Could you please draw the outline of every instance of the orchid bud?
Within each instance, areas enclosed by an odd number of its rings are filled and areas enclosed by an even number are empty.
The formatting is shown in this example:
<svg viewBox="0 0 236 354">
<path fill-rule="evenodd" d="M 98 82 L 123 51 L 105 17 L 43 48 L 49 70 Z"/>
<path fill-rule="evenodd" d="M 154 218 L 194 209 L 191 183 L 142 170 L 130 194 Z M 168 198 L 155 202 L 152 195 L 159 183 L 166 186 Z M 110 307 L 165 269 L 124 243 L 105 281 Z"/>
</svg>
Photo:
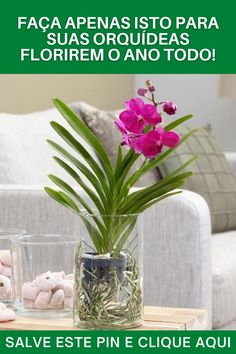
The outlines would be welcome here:
<svg viewBox="0 0 236 354">
<path fill-rule="evenodd" d="M 177 104 L 176 106 L 175 102 L 171 101 L 166 101 L 163 105 L 163 110 L 166 114 L 171 115 L 175 114 L 177 109 Z"/>
<path fill-rule="evenodd" d="M 152 84 L 149 88 L 149 90 L 151 93 L 155 92 L 156 89 L 155 88 Z"/>
<path fill-rule="evenodd" d="M 154 86 L 150 80 L 147 80 L 146 83 L 148 90 L 148 91 L 152 93 L 156 91 L 154 90 L 156 90 Z"/>
<path fill-rule="evenodd" d="M 137 92 L 139 96 L 145 96 L 148 91 L 148 89 L 143 88 L 139 88 Z"/>
</svg>

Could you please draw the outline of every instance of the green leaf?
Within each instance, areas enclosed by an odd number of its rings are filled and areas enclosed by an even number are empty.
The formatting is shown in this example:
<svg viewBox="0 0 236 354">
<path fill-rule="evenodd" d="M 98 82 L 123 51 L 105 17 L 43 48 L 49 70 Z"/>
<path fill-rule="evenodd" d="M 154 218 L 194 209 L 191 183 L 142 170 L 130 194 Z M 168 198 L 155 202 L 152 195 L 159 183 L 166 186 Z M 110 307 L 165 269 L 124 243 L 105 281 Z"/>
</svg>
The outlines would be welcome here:
<svg viewBox="0 0 236 354">
<path fill-rule="evenodd" d="M 50 140 L 47 140 L 50 145 L 51 146 L 64 157 L 72 163 L 88 180 L 94 187 L 96 190 L 104 206 L 107 210 L 108 211 L 110 210 L 109 205 L 110 200 L 112 199 L 110 191 L 103 179 L 101 184 L 100 182 L 96 176 L 91 172 L 89 168 L 86 167 L 83 163 L 78 160 L 68 152 L 62 147 L 56 143 Z M 103 193 L 103 190 L 106 195 L 106 197 Z"/>
<path fill-rule="evenodd" d="M 106 151 L 101 143 L 94 133 L 86 126 L 83 122 L 66 104 L 59 100 L 58 98 L 53 99 L 54 104 L 58 110 L 66 120 L 68 123 L 74 130 L 81 137 L 95 150 L 106 172 L 108 177 L 111 184 L 113 184 L 114 177 L 112 171 L 112 166 Z"/>
<path fill-rule="evenodd" d="M 80 216 L 86 227 L 91 237 L 92 241 L 98 252 L 103 252 L 103 248 L 101 244 L 102 243 L 98 241 L 102 239 L 99 233 L 88 221 L 82 214 L 77 206 L 73 201 L 71 198 L 70 202 L 68 196 L 64 196 L 66 195 L 61 193 L 63 192 L 58 192 L 49 187 L 45 187 L 44 189 L 48 195 L 60 204 L 72 210 Z"/>
<path fill-rule="evenodd" d="M 158 191 L 161 188 L 170 184 L 174 183 L 179 180 L 183 180 L 191 176 L 192 172 L 189 171 L 178 175 L 168 176 L 166 177 L 154 184 L 141 190 L 135 192 L 131 194 L 127 197 L 123 206 L 123 208 L 128 208 L 129 206 L 131 207 L 137 203 L 144 198 L 146 198 L 154 192 Z"/>
<path fill-rule="evenodd" d="M 181 191 L 178 191 L 174 192 L 168 193 L 160 197 L 153 200 L 149 203 L 148 203 L 144 206 L 137 210 L 138 213 L 141 213 L 155 204 L 169 197 L 175 195 L 180 194 L 183 192 Z"/>
<path fill-rule="evenodd" d="M 70 174 L 73 179 L 82 187 L 91 199 L 99 211 L 101 215 L 105 215 L 106 213 L 99 199 L 93 191 L 86 185 L 75 171 L 67 164 L 62 160 L 60 158 L 53 156 L 54 160 L 65 170 Z"/>
<path fill-rule="evenodd" d="M 48 176 L 61 190 L 57 192 L 46 186 L 45 191 L 60 204 L 72 210 L 79 215 L 88 231 L 98 253 L 114 252 L 113 257 L 117 257 L 124 246 L 134 227 L 137 219 L 136 213 L 142 212 L 156 203 L 170 196 L 182 192 L 175 189 L 182 186 L 186 178 L 190 176 L 192 172 L 182 172 L 192 163 L 196 157 L 192 158 L 160 181 L 142 190 L 129 194 L 130 189 L 144 174 L 158 166 L 165 161 L 176 148 L 166 150 L 156 158 L 152 160 L 146 160 L 140 168 L 131 177 L 127 177 L 131 168 L 140 155 L 136 154 L 131 148 L 123 157 L 121 146 L 118 146 L 116 164 L 114 169 L 102 143 L 98 140 L 96 136 L 70 108 L 58 99 L 54 99 L 54 104 L 67 122 L 83 141 L 88 143 L 101 161 L 101 165 L 94 159 L 84 146 L 83 142 L 78 141 L 71 133 L 58 123 L 50 122 L 53 128 L 65 142 L 87 161 L 88 166 L 58 144 L 50 140 L 48 142 L 63 158 L 69 160 L 68 164 L 58 157 L 53 157 L 56 161 L 82 188 L 101 215 L 101 219 L 93 214 L 91 205 L 83 199 L 79 191 L 68 184 L 58 177 L 52 175 Z M 178 119 L 165 127 L 166 132 L 171 130 L 193 117 L 189 115 Z M 178 146 L 182 143 L 197 130 L 193 130 L 182 138 Z M 118 222 L 116 217 L 121 214 L 128 214 L 128 218 Z M 85 214 L 81 214 L 80 205 L 91 215 L 87 218 Z M 93 188 L 88 187 L 87 180 L 91 183 Z M 81 174 L 86 177 L 86 182 L 81 178 Z"/>
<path fill-rule="evenodd" d="M 117 237 L 116 241 L 117 241 L 115 246 L 114 249 L 114 255 L 113 253 L 114 258 L 118 257 L 131 233 L 136 223 L 137 219 L 137 217 L 133 217 L 133 220 L 128 222 L 128 224 L 125 228 L 123 232 L 121 232 L 119 237 Z"/>
<path fill-rule="evenodd" d="M 117 239 L 117 244 L 116 244 L 114 253 L 114 257 L 117 257 L 121 251 L 123 247 L 130 235 L 136 222 L 137 218 L 136 215 L 132 216 L 133 220 L 128 219 L 121 227 L 117 228 L 115 238 L 116 241 Z M 182 193 L 182 191 L 174 191 L 176 192 L 168 193 L 156 199 L 137 210 L 137 213 L 140 213 L 144 211 L 148 208 L 157 203 L 173 195 L 176 195 Z"/>
<path fill-rule="evenodd" d="M 122 161 L 122 151 L 121 146 L 119 143 L 117 150 L 117 156 L 115 168 L 115 177 L 120 168 Z"/>
<path fill-rule="evenodd" d="M 77 212 L 79 212 L 79 210 L 76 204 L 73 200 L 73 199 L 68 196 L 67 194 L 62 191 L 58 191 L 58 192 L 63 199 L 75 210 L 77 209 Z"/>
<path fill-rule="evenodd" d="M 95 174 L 96 174 L 100 181 L 105 180 L 106 180 L 106 176 L 103 171 L 97 163 L 85 148 L 62 126 L 58 123 L 53 121 L 50 123 L 52 127 L 63 140 L 70 146 L 80 155 L 86 160 L 93 170 Z"/>
<path fill-rule="evenodd" d="M 136 195 L 140 195 L 140 193 L 148 193 L 151 189 L 155 189 L 155 186 L 159 187 L 171 180 L 187 167 L 198 158 L 198 155 L 196 155 L 194 156 L 168 175 L 169 176 L 166 176 L 153 185 L 141 190 L 136 191 L 132 193 L 128 196 L 126 197 L 125 204 L 126 204 L 132 200 Z M 183 176 L 185 175 L 181 175 L 179 176 Z M 189 177 L 188 175 L 185 177 Z"/>
<path fill-rule="evenodd" d="M 84 199 L 80 197 L 78 193 L 70 186 L 68 184 L 58 177 L 54 175 L 50 174 L 48 176 L 52 182 L 76 199 L 87 211 L 89 214 L 93 215 L 94 213 L 92 209 L 89 206 L 84 200 Z M 104 235 L 106 230 L 105 229 L 105 228 L 97 217 L 94 214 L 93 218 L 99 229 L 102 234 Z"/>
<path fill-rule="evenodd" d="M 121 192 L 120 193 L 119 198 L 119 202 L 124 198 L 126 197 L 129 192 L 130 189 L 139 179 L 141 177 L 150 170 L 154 169 L 155 168 L 160 164 L 166 160 L 172 153 L 190 137 L 199 129 L 194 129 L 184 136 L 182 138 L 180 142 L 175 148 L 165 150 L 161 155 L 158 155 L 155 159 L 148 162 L 141 168 L 130 177 L 124 185 Z"/>
<path fill-rule="evenodd" d="M 138 209 L 145 205 L 147 203 L 154 199 L 163 195 L 175 189 L 177 189 L 181 187 L 183 185 L 184 181 L 185 180 L 179 180 L 172 183 L 167 184 L 167 185 L 162 187 L 155 191 L 154 191 L 136 202 L 135 204 L 130 205 L 130 204 L 125 207 L 121 212 L 123 214 L 130 213 L 128 214 L 136 213 Z"/>
<path fill-rule="evenodd" d="M 188 160 L 175 170 L 171 172 L 168 176 L 164 177 L 165 178 L 171 178 L 176 175 L 180 172 L 182 171 L 191 164 L 197 159 L 199 158 L 199 155 L 196 155 L 194 156 L 190 159 Z"/>
<path fill-rule="evenodd" d="M 96 228 L 91 224 L 83 214 L 78 214 L 84 223 L 87 230 L 93 243 L 95 247 L 95 248 L 99 254 L 106 252 L 106 247 L 104 244 L 103 239 Z"/>
<path fill-rule="evenodd" d="M 122 172 L 122 173 L 118 179 L 116 184 L 114 192 L 115 197 L 115 199 L 117 195 L 119 195 L 121 188 L 127 176 L 130 171 L 131 168 L 139 157 L 140 157 L 140 154 L 134 154 L 127 162 L 124 166 Z"/>
<path fill-rule="evenodd" d="M 165 127 L 165 131 L 169 131 L 180 125 L 186 121 L 192 118 L 194 116 L 191 114 L 189 115 L 187 115 L 176 120 L 172 122 Z"/>
<path fill-rule="evenodd" d="M 131 149 L 129 149 L 126 154 L 124 158 L 123 159 L 122 163 L 120 165 L 118 171 L 117 169 L 115 175 L 116 179 L 116 180 L 122 175 L 123 171 L 127 165 L 133 157 L 135 155 L 136 155 L 134 151 Z"/>
<path fill-rule="evenodd" d="M 48 195 L 60 204 L 72 210 L 77 213 L 79 212 L 79 210 L 77 206 L 73 201 L 73 200 L 66 199 L 57 191 L 56 191 L 49 187 L 45 187 L 44 189 Z"/>
</svg>

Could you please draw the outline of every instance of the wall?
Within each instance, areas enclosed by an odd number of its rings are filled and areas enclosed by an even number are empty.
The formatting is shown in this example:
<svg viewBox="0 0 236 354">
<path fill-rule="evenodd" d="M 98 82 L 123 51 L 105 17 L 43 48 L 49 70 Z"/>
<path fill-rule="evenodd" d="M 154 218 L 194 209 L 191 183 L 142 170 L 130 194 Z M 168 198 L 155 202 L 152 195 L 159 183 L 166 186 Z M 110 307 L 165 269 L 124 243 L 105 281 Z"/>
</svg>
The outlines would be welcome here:
<svg viewBox="0 0 236 354">
<path fill-rule="evenodd" d="M 191 124 L 195 126 L 203 125 L 210 123 L 212 126 L 213 133 L 218 137 L 225 151 L 236 151 L 236 99 L 231 98 L 219 97 L 219 89 L 220 75 L 136 75 L 135 82 L 136 89 L 142 86 L 146 79 L 150 78 L 157 87 L 158 96 L 160 101 L 168 99 L 176 101 L 179 108 L 178 112 L 178 116 L 190 113 L 194 113 L 194 119 Z"/>
<path fill-rule="evenodd" d="M 171 99 L 176 101 L 179 107 L 178 115 L 189 113 L 194 113 L 194 119 L 191 123 L 196 126 L 211 123 L 214 134 L 218 137 L 225 151 L 236 151 L 236 100 L 232 98 L 218 97 L 220 76 L 218 75 L 136 75 L 134 84 L 134 77 L 131 75 L 0 75 L 0 112 L 21 113 L 45 109 L 52 106 L 51 98 L 56 96 L 64 100 L 69 103 L 78 100 L 83 100 L 102 109 L 116 109 L 122 107 L 125 100 L 133 95 L 134 91 L 134 85 L 137 88 L 143 85 L 146 79 L 150 77 L 156 85 L 159 93 L 159 100 Z"/>
<path fill-rule="evenodd" d="M 230 97 L 236 100 L 236 75 L 234 74 L 225 74 L 220 76 L 220 89 L 219 91 L 221 96 L 226 97 Z"/>
<path fill-rule="evenodd" d="M 133 93 L 134 83 L 134 77 L 131 75 L 0 75 L 0 112 L 17 113 L 23 113 L 46 109 L 52 106 L 51 98 L 58 97 L 68 103 L 79 100 L 85 101 L 102 109 L 116 109 L 122 107 L 127 97 L 131 97 Z"/>
</svg>

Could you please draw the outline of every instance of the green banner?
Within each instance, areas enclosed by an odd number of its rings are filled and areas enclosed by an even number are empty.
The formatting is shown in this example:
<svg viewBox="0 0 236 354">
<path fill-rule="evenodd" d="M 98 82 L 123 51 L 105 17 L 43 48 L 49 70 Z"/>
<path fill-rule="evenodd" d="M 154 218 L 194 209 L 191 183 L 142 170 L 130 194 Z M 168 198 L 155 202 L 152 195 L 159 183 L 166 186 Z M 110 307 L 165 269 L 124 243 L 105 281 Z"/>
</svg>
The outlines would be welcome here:
<svg viewBox="0 0 236 354">
<path fill-rule="evenodd" d="M 178 353 L 224 353 L 235 353 L 236 347 L 236 331 L 152 331 L 23 331 L 3 331 L 0 336 L 0 350 L 1 354 L 24 352 L 51 353 L 58 351 L 61 353 L 74 353 L 78 352 L 82 354 L 103 353 L 117 353 L 117 351 L 121 353 L 167 353 L 171 351 Z"/>
<path fill-rule="evenodd" d="M 200 0 L 193 2 L 186 0 L 179 1 L 173 0 L 144 2 L 118 0 L 117 2 L 106 1 L 87 1 L 69 0 L 65 1 L 45 0 L 36 1 L 22 0 L 10 2 L 6 1 L 1 3 L 0 22 L 1 44 L 0 73 L 138 73 L 236 73 L 236 56 L 235 35 L 236 23 L 235 19 L 236 5 L 234 0 L 217 1 L 207 0 Z"/>
</svg>

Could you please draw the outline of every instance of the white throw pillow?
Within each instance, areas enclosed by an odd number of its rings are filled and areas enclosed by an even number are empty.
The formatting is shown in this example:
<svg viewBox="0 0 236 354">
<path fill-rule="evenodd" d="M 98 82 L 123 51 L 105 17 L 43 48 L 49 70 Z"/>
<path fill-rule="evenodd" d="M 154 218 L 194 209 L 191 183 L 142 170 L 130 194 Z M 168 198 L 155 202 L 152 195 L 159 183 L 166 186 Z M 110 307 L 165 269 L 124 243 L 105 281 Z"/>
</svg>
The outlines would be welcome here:
<svg viewBox="0 0 236 354">
<path fill-rule="evenodd" d="M 28 114 L 17 114 L 0 113 L 0 184 L 9 184 L 52 185 L 47 176 L 50 173 L 54 174 L 76 186 L 76 182 L 52 159 L 52 155 L 58 155 L 48 144 L 45 140 L 49 138 L 57 142 L 64 147 L 69 149 L 68 145 L 64 142 L 50 126 L 50 121 L 54 120 L 60 123 L 68 129 L 74 136 L 78 137 L 74 131 L 69 126 L 57 110 L 55 108 L 44 111 L 41 111 Z M 88 145 L 83 142 L 83 145 L 98 162 L 98 158 Z M 73 110 L 79 111 L 80 102 L 72 104 Z M 73 155 L 82 160 L 71 148 L 70 151 Z"/>
</svg>

